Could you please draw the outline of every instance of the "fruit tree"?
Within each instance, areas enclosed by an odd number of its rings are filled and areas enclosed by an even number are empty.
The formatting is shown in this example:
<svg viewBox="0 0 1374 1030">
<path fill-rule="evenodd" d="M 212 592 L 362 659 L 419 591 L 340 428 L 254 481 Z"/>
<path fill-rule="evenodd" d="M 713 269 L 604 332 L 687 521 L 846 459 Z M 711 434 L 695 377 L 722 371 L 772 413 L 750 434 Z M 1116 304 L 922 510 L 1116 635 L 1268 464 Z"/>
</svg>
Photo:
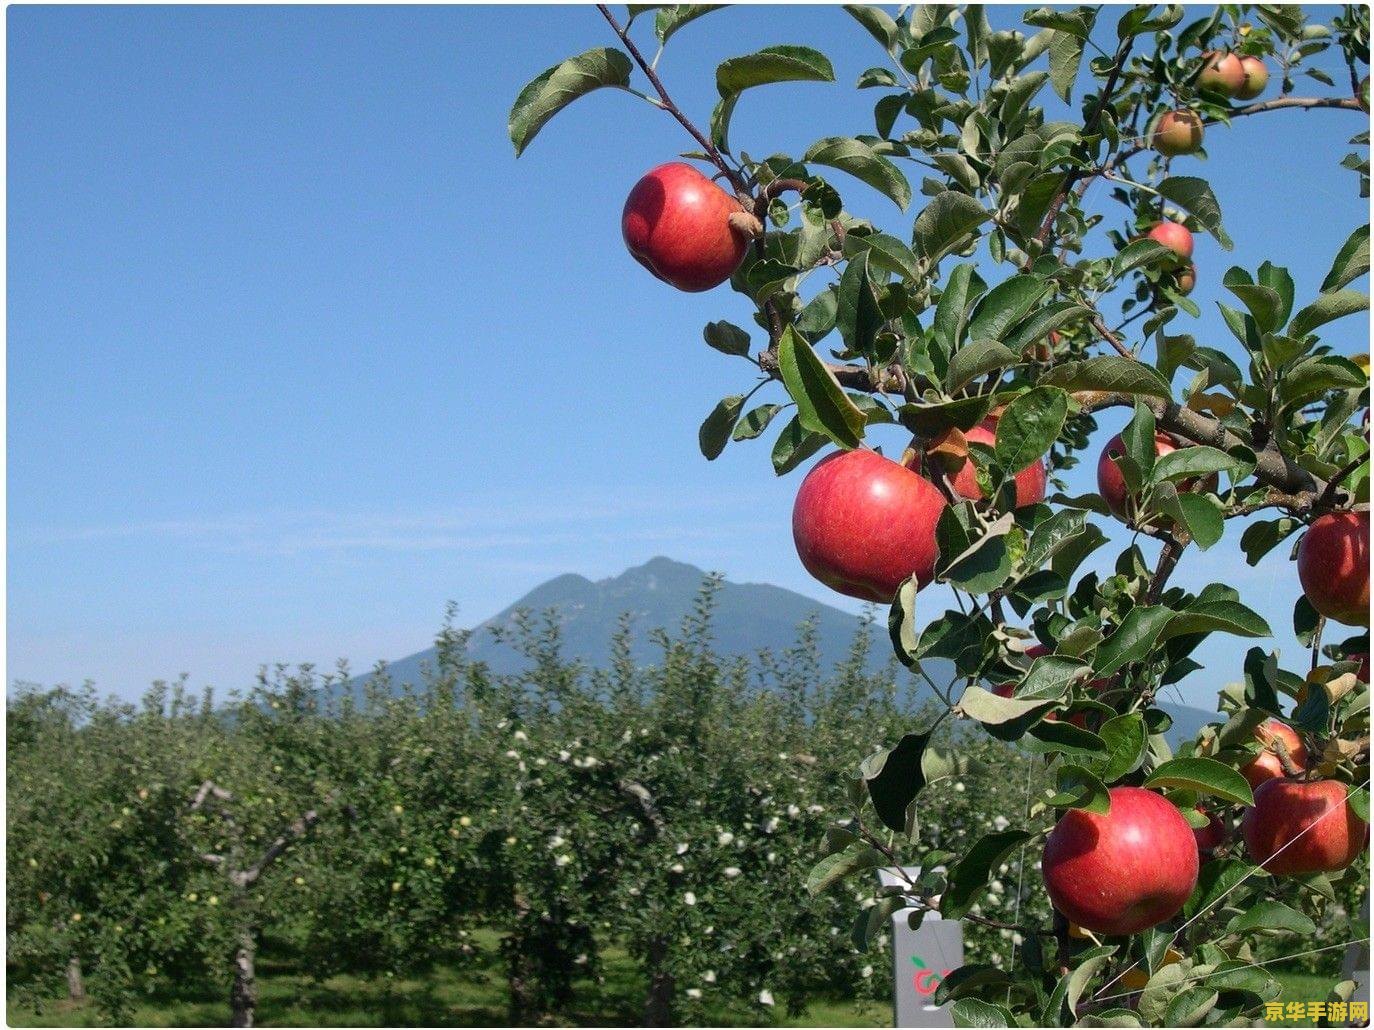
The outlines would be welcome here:
<svg viewBox="0 0 1374 1030">
<path fill-rule="evenodd" d="M 779 476 L 828 451 L 801 479 L 792 516 L 803 566 L 832 590 L 889 605 L 893 650 L 943 702 L 939 713 L 860 765 L 850 815 L 833 828 L 807 884 L 817 894 L 881 865 L 921 868 L 858 917 L 870 934 L 900 911 L 915 923 L 930 911 L 1008 932 L 1014 949 L 1008 963 L 964 965 L 937 992 L 961 1025 L 1192 1025 L 1254 1020 L 1280 988 L 1255 957 L 1256 942 L 1273 933 L 1295 933 L 1303 950 L 1343 947 L 1348 939 L 1310 941 L 1340 882 L 1365 864 L 1368 810 L 1368 358 L 1333 347 L 1330 324 L 1368 311 L 1369 226 L 1353 227 L 1315 294 L 1300 294 L 1279 253 L 1253 268 L 1196 266 L 1194 237 L 1205 232 L 1229 250 L 1221 199 L 1205 177 L 1205 147 L 1237 118 L 1288 118 L 1317 107 L 1349 112 L 1351 146 L 1368 146 L 1368 8 L 1348 5 L 1322 24 L 1298 6 L 1047 7 L 1021 12 L 1024 30 L 994 30 L 981 6 L 844 7 L 854 30 L 872 37 L 875 62 L 856 83 L 877 96 L 872 126 L 816 141 L 800 153 L 753 157 L 731 133 L 732 114 L 759 85 L 834 81 L 830 58 L 809 46 L 779 45 L 725 60 L 715 72 L 719 99 L 706 121 L 682 111 L 639 42 L 681 46 L 678 33 L 713 5 L 630 6 L 623 14 L 598 6 L 616 45 L 592 48 L 541 73 L 516 98 L 508 128 L 518 154 L 567 103 L 605 86 L 628 91 L 682 124 L 694 149 L 649 171 L 630 190 L 621 225 L 630 252 L 667 286 L 695 292 L 728 283 L 755 306 L 755 329 L 709 321 L 705 343 L 749 365 L 747 387 L 720 400 L 698 431 L 707 459 L 780 423 L 770 457 Z M 1158 694 L 1202 666 L 1190 656 L 1211 635 L 1261 641 L 1271 627 L 1230 584 L 1188 590 L 1170 581 L 1181 560 L 1219 546 L 1252 564 L 1286 541 L 1293 550 L 1294 631 L 1310 653 L 1295 670 L 1263 646 L 1236 645 L 1233 666 L 1207 670 L 1221 690 L 1219 719 L 1175 750 Z M 1018 745 L 1041 762 L 1049 783 L 980 839 L 944 836 L 923 792 L 946 771 L 926 744 L 948 719 Z M 1036 854 L 1053 918 L 993 920 L 979 907 L 1002 864 Z M 1219 310 L 1235 344 L 1194 338 L 1198 276 L 1229 291 Z M 912 220 L 883 227 L 846 209 L 850 189 L 877 190 Z M 1098 461 L 1098 492 L 1074 497 L 1047 488 L 1085 452 Z M 1353 152 L 1333 174 L 1329 188 L 1368 191 L 1368 159 Z M 886 425 L 907 431 L 902 454 L 881 455 L 869 431 Z M 1106 553 L 1102 519 L 1125 522 L 1131 538 L 1118 555 Z M 1102 440 L 1096 417 L 1114 407 L 1130 411 L 1120 435 Z M 932 610 L 931 583 L 952 589 L 958 609 Z M 934 682 L 924 664 L 935 658 L 954 664 L 952 682 Z"/>
</svg>

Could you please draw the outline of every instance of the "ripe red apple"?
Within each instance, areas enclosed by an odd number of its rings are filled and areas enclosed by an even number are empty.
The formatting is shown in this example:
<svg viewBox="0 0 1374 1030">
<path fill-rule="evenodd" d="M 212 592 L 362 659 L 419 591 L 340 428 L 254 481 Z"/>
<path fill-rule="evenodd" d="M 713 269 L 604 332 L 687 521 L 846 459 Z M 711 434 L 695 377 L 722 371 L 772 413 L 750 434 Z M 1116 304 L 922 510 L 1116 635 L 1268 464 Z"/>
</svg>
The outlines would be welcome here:
<svg viewBox="0 0 1374 1030">
<path fill-rule="evenodd" d="M 1156 124 L 1151 139 L 1152 146 L 1162 155 L 1170 157 L 1195 153 L 1202 144 L 1203 134 L 1203 124 L 1201 118 L 1193 111 L 1186 109 L 1181 109 L 1164 114 Z"/>
<path fill-rule="evenodd" d="M 1203 854 L 1208 854 L 1225 844 L 1229 837 L 1229 832 L 1227 827 L 1215 813 L 1209 812 L 1197 805 L 1195 810 L 1208 818 L 1207 826 L 1200 828 L 1192 828 L 1199 852 Z"/>
<path fill-rule="evenodd" d="M 1199 88 L 1204 88 L 1228 97 L 1237 95 L 1247 84 L 1246 70 L 1239 57 L 1229 53 L 1213 51 L 1204 55 L 1204 67 L 1196 81 Z"/>
<path fill-rule="evenodd" d="M 795 500 L 792 520 L 794 540 L 803 565 L 817 579 L 839 592 L 865 600 L 889 603 L 903 581 L 914 573 L 921 587 L 932 581 L 938 551 L 934 529 L 948 502 L 934 485 L 914 471 L 871 450 L 859 449 L 830 455 L 818 463 L 805 478 Z"/>
<path fill-rule="evenodd" d="M 1015 475 L 1016 508 L 1043 501 L 1046 494 L 1047 469 L 1043 460 L 1038 460 Z M 950 482 L 958 496 L 979 501 L 984 496 L 978 485 L 973 462 L 968 460 Z M 986 444 L 992 447 L 995 443 L 997 418 L 991 417 L 964 433 L 966 441 Z"/>
<path fill-rule="evenodd" d="M 629 193 L 622 215 L 622 233 L 629 252 L 658 278 L 686 292 L 698 292 L 712 288 L 727 280 L 743 260 L 750 238 L 730 225 L 730 215 L 744 210 L 740 202 L 693 167 L 685 163 L 675 162 L 657 166 L 640 179 Z"/>
<path fill-rule="evenodd" d="M 1268 78 L 1267 67 L 1260 58 L 1252 56 L 1245 56 L 1240 59 L 1245 74 L 1243 86 L 1235 93 L 1236 98 L 1244 100 L 1250 100 L 1259 96 L 1267 86 Z"/>
<path fill-rule="evenodd" d="M 1115 516 L 1126 521 L 1128 512 L 1126 483 L 1119 467 L 1113 459 L 1124 455 L 1125 451 L 1121 436 L 1117 435 L 1110 440 L 1100 456 L 1097 471 L 1097 478 L 1099 493 Z M 1176 443 L 1165 433 L 1155 433 L 1155 453 L 1158 457 L 1178 449 Z M 1219 481 L 1214 472 L 1202 481 L 1203 491 L 1216 491 Z M 1198 481 L 1194 479 L 1185 479 L 1176 484 L 1179 491 L 1191 490 Z"/>
<path fill-rule="evenodd" d="M 1322 515 L 1310 525 L 1299 546 L 1297 562 L 1299 579 L 1307 599 L 1320 614 L 1346 625 L 1358 627 L 1369 625 L 1370 588 L 1370 536 L 1369 513 L 1348 511 Z"/>
<path fill-rule="evenodd" d="M 1072 808 L 1062 816 L 1045 843 L 1042 867 L 1046 887 L 1054 907 L 1071 922 L 1102 934 L 1134 934 L 1174 916 L 1182 907 L 1195 887 L 1199 866 L 1198 845 L 1192 829 L 1177 808 L 1159 794 L 1139 787 L 1120 786 L 1109 789 L 1110 811 L 1103 815 Z"/>
<path fill-rule="evenodd" d="M 1256 728 L 1254 736 L 1263 744 L 1263 750 L 1250 762 L 1239 770 L 1253 789 L 1270 779 L 1281 778 L 1286 775 L 1274 745 L 1275 740 L 1282 741 L 1294 763 L 1301 769 L 1305 769 L 1308 761 L 1308 754 L 1300 737 L 1291 727 L 1275 719 L 1269 719 Z"/>
<path fill-rule="evenodd" d="M 1317 872 L 1335 872 L 1346 868 L 1364 851 L 1369 828 L 1348 803 L 1346 786 L 1339 781 L 1329 780 L 1305 782 L 1289 779 L 1275 779 L 1262 784 L 1255 793 L 1255 805 L 1246 811 L 1242 824 L 1242 831 L 1250 859 L 1275 875 L 1293 875 Z"/>
<path fill-rule="evenodd" d="M 1170 220 L 1158 222 L 1147 234 L 1147 238 L 1154 240 L 1174 252 L 1177 257 L 1185 261 L 1191 258 L 1194 250 L 1194 242 L 1192 233 L 1182 225 Z"/>
</svg>

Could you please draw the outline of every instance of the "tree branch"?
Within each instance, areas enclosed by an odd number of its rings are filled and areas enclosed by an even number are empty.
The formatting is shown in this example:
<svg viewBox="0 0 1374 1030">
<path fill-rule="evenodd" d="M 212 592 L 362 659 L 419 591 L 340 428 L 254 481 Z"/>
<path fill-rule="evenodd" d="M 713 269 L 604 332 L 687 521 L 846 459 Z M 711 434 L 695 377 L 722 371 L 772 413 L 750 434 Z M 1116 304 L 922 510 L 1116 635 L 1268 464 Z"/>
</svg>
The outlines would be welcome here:
<svg viewBox="0 0 1374 1030">
<path fill-rule="evenodd" d="M 190 806 L 191 810 L 197 810 L 202 807 L 207 797 L 213 796 L 217 800 L 228 802 L 233 800 L 233 794 L 217 785 L 212 780 L 205 780 L 198 789 Z"/>
<path fill-rule="evenodd" d="M 256 863 L 244 870 L 231 872 L 230 876 L 235 885 L 241 888 L 249 886 L 259 878 L 263 871 L 279 858 L 289 846 L 307 834 L 319 820 L 318 810 L 312 808 L 291 823 L 268 847 Z M 331 793 L 327 799 L 327 803 L 334 800 L 336 793 Z"/>
<path fill-rule="evenodd" d="M 615 32 L 634 60 L 647 77 L 660 97 L 663 108 L 675 118 L 703 148 L 711 160 L 739 192 L 747 192 L 747 185 L 739 174 L 727 164 L 717 148 L 682 112 L 672 100 L 651 64 L 647 62 L 625 29 L 621 27 L 606 5 L 599 3 L 596 7 Z"/>
</svg>

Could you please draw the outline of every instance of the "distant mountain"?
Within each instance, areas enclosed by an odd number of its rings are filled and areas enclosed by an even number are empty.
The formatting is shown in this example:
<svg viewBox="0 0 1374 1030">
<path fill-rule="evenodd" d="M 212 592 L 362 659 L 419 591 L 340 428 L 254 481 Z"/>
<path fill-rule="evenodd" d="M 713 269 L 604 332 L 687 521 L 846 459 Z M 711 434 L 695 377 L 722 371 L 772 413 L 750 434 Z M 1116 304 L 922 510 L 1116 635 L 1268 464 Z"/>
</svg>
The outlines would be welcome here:
<svg viewBox="0 0 1374 1030">
<path fill-rule="evenodd" d="M 471 658 L 485 662 L 496 673 L 515 673 L 527 667 L 526 659 L 492 632 L 495 628 L 514 629 L 517 610 L 525 610 L 537 616 L 552 609 L 559 621 L 564 655 L 598 668 L 609 665 L 611 640 L 624 613 L 631 617 L 631 658 L 640 665 L 651 665 L 662 659 L 650 633 L 657 628 L 675 634 L 690 611 L 708 574 L 696 567 L 660 556 L 615 577 L 594 581 L 577 574 L 563 574 L 537 587 L 473 631 L 469 647 Z M 800 624 L 813 618 L 822 665 L 827 671 L 846 658 L 861 620 L 857 617 L 794 592 L 767 584 L 737 583 L 723 580 L 716 594 L 712 628 L 715 649 L 720 655 L 752 657 L 764 648 L 778 654 L 794 644 Z M 388 673 L 397 684 L 420 683 L 422 664 L 433 664 L 436 652 L 432 648 L 386 664 Z M 869 668 L 884 668 L 891 655 L 884 624 L 875 627 Z M 903 678 L 915 679 L 901 669 Z"/>
<path fill-rule="evenodd" d="M 660 556 L 615 577 L 594 581 L 577 574 L 563 574 L 537 587 L 492 618 L 474 628 L 469 645 L 470 657 L 484 662 L 496 673 L 515 673 L 526 669 L 529 661 L 493 633 L 494 628 L 514 629 L 517 610 L 539 614 L 554 611 L 561 627 L 563 655 L 600 669 L 610 662 L 610 644 L 623 614 L 631 616 L 631 658 L 640 665 L 656 664 L 661 655 L 650 634 L 657 628 L 674 634 L 692 609 L 707 574 L 697 567 Z M 724 582 L 716 592 L 713 625 L 714 648 L 719 655 L 753 657 L 764 649 L 779 655 L 795 643 L 799 625 L 813 618 L 822 666 L 827 672 L 846 659 L 861 620 L 856 616 L 785 589 L 765 584 Z M 435 664 L 434 647 L 385 664 L 388 674 L 397 686 L 423 683 L 423 666 Z M 1216 716 L 1188 706 L 1160 703 L 1175 721 L 1168 737 L 1173 741 L 1187 738 Z M 876 671 L 888 665 L 891 655 L 881 611 L 870 651 L 869 668 Z M 928 696 L 928 688 L 902 667 L 896 668 L 903 687 L 916 700 Z M 926 667 L 936 682 L 949 682 L 950 670 Z M 360 677 L 351 684 L 356 689 L 367 677 Z"/>
</svg>

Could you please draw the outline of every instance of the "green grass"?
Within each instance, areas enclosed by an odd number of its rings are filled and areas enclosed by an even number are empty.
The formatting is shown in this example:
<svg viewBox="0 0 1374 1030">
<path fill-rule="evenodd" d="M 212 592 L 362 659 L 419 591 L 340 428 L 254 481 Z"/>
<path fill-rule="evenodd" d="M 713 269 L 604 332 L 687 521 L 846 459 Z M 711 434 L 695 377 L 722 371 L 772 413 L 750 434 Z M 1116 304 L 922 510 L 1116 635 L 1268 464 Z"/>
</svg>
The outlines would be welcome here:
<svg viewBox="0 0 1374 1030">
<path fill-rule="evenodd" d="M 437 967 L 422 977 L 392 980 L 339 976 L 317 983 L 284 963 L 265 958 L 259 961 L 259 1026 L 504 1026 L 507 1022 L 507 990 L 493 935 L 483 943 L 483 957 L 476 965 Z M 645 984 L 631 960 L 621 949 L 608 949 L 601 958 L 604 982 L 580 981 L 571 1010 L 560 1014 L 555 1025 L 639 1025 Z M 229 1012 L 225 995 L 154 996 L 133 1008 L 130 1026 L 225 1026 Z M 883 1026 L 891 1024 L 891 1008 L 887 1003 L 818 998 L 799 1018 L 788 1017 L 780 1003 L 773 1026 Z M 44 1006 L 41 1011 L 11 1002 L 6 1012 L 10 1026 L 105 1026 L 92 1003 L 73 1003 L 64 998 Z M 721 1006 L 708 1009 L 706 1023 L 713 1025 L 757 1025 L 757 1010 Z"/>
<path fill-rule="evenodd" d="M 494 947 L 486 946 L 483 959 L 473 966 L 437 968 L 421 978 L 389 980 L 339 976 L 317 983 L 281 961 L 265 958 L 260 962 L 258 1024 L 265 1026 L 328 1026 L 505 1025 L 507 999 L 506 986 Z M 572 1010 L 560 1014 L 555 1025 L 637 1025 L 645 984 L 624 952 L 612 948 L 603 957 L 604 983 L 580 982 Z M 229 1012 L 225 996 L 207 995 L 155 996 L 134 1007 L 130 1024 L 152 1026 L 224 1026 Z M 788 1017 L 780 1004 L 773 1026 L 891 1026 L 891 1007 L 886 1003 L 831 998 L 814 1000 L 799 1017 Z M 13 1026 L 102 1026 L 94 1005 L 61 999 L 38 1010 L 17 1004 L 8 1005 L 8 1023 Z M 1277 970 L 1286 1001 L 1323 1001 L 1333 981 L 1329 978 Z M 711 1025 L 749 1025 L 758 1018 L 757 1010 L 724 1006 L 708 1008 L 705 1023 Z M 1305 1026 L 1310 1022 L 1284 1021 L 1273 1026 Z"/>
</svg>

